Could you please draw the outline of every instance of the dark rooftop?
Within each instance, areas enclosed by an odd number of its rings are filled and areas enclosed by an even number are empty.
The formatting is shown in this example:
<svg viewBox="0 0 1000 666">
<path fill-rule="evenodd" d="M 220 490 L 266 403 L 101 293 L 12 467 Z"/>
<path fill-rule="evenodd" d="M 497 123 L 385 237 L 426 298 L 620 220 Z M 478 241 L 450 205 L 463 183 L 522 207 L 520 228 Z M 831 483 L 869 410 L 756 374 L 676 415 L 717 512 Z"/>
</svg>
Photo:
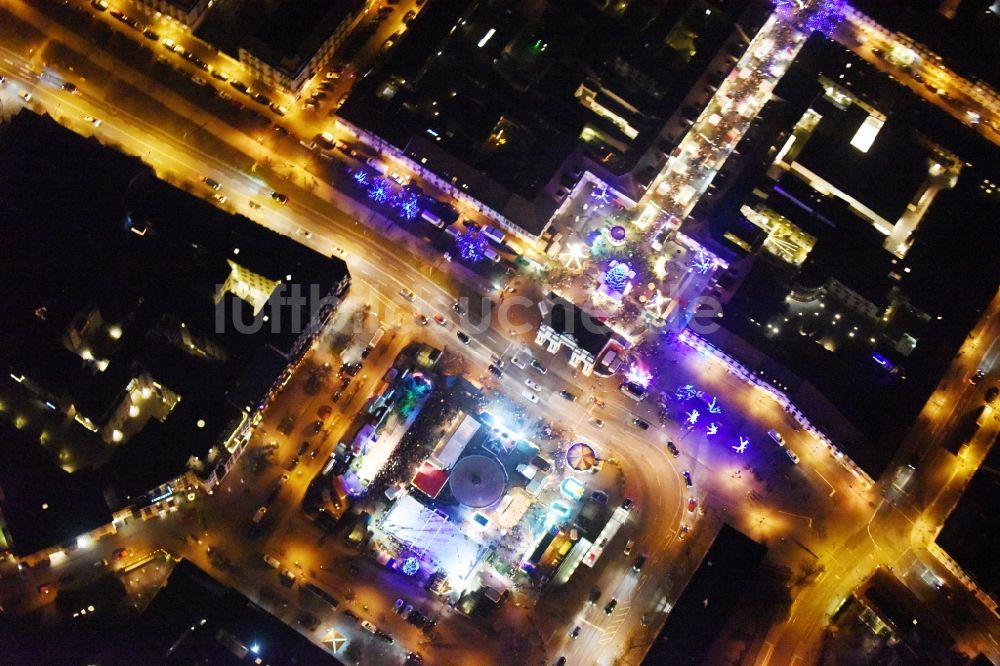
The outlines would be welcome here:
<svg viewBox="0 0 1000 666">
<path fill-rule="evenodd" d="M 980 587 L 995 599 L 1000 599 L 1000 570 L 996 565 L 996 554 L 1000 548 L 1000 516 L 996 510 L 1000 505 L 1000 449 L 995 442 L 989 453 L 973 476 L 960 500 L 946 521 L 936 541 L 971 576 L 976 580 Z"/>
<path fill-rule="evenodd" d="M 928 175 L 928 150 L 917 143 L 910 127 L 905 124 L 905 119 L 892 117 L 885 122 L 867 153 L 851 146 L 851 140 L 869 114 L 855 103 L 844 112 L 822 96 L 814 101 L 812 107 L 822 118 L 796 160 L 835 187 L 860 201 L 891 223 L 895 223 Z"/>
<path fill-rule="evenodd" d="M 10 549 L 15 555 L 23 556 L 56 544 L 75 544 L 75 538 L 93 529 L 111 523 L 111 513 L 104 499 L 100 482 L 94 473 L 86 470 L 71 474 L 58 467 L 39 443 L 38 439 L 0 419 L 0 551 Z"/>
<path fill-rule="evenodd" d="M 594 316 L 579 308 L 570 302 L 550 291 L 547 297 L 550 310 L 543 316 L 543 321 L 557 332 L 571 335 L 576 341 L 579 347 L 587 351 L 595 357 L 602 351 L 614 334 L 608 326 Z"/>
<path fill-rule="evenodd" d="M 582 142 L 588 145 L 588 156 L 620 174 L 632 169 L 723 43 L 753 0 L 714 0 L 710 2 L 629 3 L 623 15 L 571 0 L 548 0 L 530 5 L 498 1 L 471 3 L 460 0 L 436 0 L 427 6 L 372 74 L 359 81 L 340 113 L 346 120 L 375 133 L 531 233 L 539 233 L 554 208 L 554 201 L 541 205 L 538 200 L 551 197 L 544 192 L 561 165 Z M 583 84 L 601 105 L 619 115 L 637 135 L 581 104 L 580 91 Z"/>
<path fill-rule="evenodd" d="M 182 560 L 171 573 L 166 584 L 151 601 L 131 633 L 133 641 L 110 647 L 98 663 L 207 664 L 214 665 L 260 663 L 275 666 L 288 665 L 341 664 L 334 656 L 255 604 L 236 590 L 219 583 L 191 562 Z"/>
<path fill-rule="evenodd" d="M 0 359 L 5 370 L 29 378 L 23 385 L 65 411 L 71 405 L 94 425 L 91 437 L 104 443 L 108 454 L 100 472 L 114 485 L 121 505 L 184 472 L 191 456 L 204 457 L 243 412 L 258 404 L 281 370 L 275 359 L 293 357 L 312 308 L 322 306 L 327 295 L 350 282 L 345 263 L 337 257 L 325 257 L 241 217 L 230 215 L 157 179 L 140 163 L 65 130 L 50 120 L 24 112 L 15 117 L 0 138 L 0 164 L 18 164 L 0 173 L 0 214 L 13 232 L 4 236 L 6 261 L 0 266 L 3 344 Z M 264 297 L 255 320 L 250 303 L 234 294 L 260 283 Z M 277 300 L 283 287 L 300 288 L 306 305 L 285 304 Z M 247 326 L 255 321 L 262 326 L 239 331 L 231 318 L 237 314 Z M 129 402 L 143 405 L 138 415 L 128 414 Z M 121 443 L 111 440 L 112 429 L 122 431 Z M 135 379 L 147 390 L 139 399 L 138 385 L 128 388 Z"/>
<path fill-rule="evenodd" d="M 725 523 L 708 552 L 671 610 L 663 627 L 651 646 L 642 663 L 650 666 L 663 664 L 680 665 L 684 664 L 697 665 L 705 663 L 715 640 L 720 637 L 731 617 L 739 610 L 766 555 L 767 549 Z"/>
<path fill-rule="evenodd" d="M 295 0 L 282 2 L 279 6 L 242 45 L 256 56 L 293 78 L 297 76 L 303 67 L 345 18 L 360 9 L 361 0 Z"/>
</svg>

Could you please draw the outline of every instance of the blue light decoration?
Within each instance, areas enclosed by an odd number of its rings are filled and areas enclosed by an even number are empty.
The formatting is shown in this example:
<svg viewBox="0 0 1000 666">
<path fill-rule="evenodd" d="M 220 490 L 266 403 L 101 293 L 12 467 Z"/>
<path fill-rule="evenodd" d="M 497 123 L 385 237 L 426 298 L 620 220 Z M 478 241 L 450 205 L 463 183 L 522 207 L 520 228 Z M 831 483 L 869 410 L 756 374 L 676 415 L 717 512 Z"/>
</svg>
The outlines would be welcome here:
<svg viewBox="0 0 1000 666">
<path fill-rule="evenodd" d="M 717 434 L 719 429 L 719 424 L 715 422 L 708 423 L 706 430 L 706 436 L 712 436 Z"/>
<path fill-rule="evenodd" d="M 360 186 L 364 187 L 368 184 L 370 179 L 368 173 L 363 170 L 359 169 L 353 173 L 352 177 L 355 182 Z"/>
<path fill-rule="evenodd" d="M 477 263 L 485 258 L 485 251 L 487 248 L 487 241 L 479 232 L 465 232 L 456 239 L 456 243 L 459 251 L 459 255 L 463 260 L 474 263 Z"/>
<path fill-rule="evenodd" d="M 647 389 L 653 376 L 644 368 L 636 363 L 636 364 L 631 365 L 628 371 L 626 381 Z"/>
<path fill-rule="evenodd" d="M 695 397 L 697 392 L 695 388 L 691 383 L 677 388 L 675 392 L 675 397 L 680 401 L 685 401 Z"/>
<path fill-rule="evenodd" d="M 806 19 L 804 26 L 806 30 L 810 32 L 817 31 L 827 37 L 831 37 L 839 25 L 845 18 L 845 0 L 822 0 L 815 8 Z"/>
<path fill-rule="evenodd" d="M 692 269 L 699 274 L 704 275 L 711 271 L 714 266 L 714 261 L 703 253 L 704 252 L 698 251 L 690 267 Z"/>
<path fill-rule="evenodd" d="M 709 414 L 721 414 L 722 412 L 721 405 L 718 404 L 717 398 L 713 396 L 710 401 L 706 401 L 707 406 Z"/>
<path fill-rule="evenodd" d="M 696 409 L 694 409 L 686 413 L 687 418 L 686 422 L 691 425 L 696 425 L 700 417 L 700 412 Z"/>
<path fill-rule="evenodd" d="M 612 200 L 612 195 L 609 188 L 606 186 L 603 188 L 595 188 L 591 195 L 594 200 L 601 204 L 610 204 Z"/>
<path fill-rule="evenodd" d="M 749 444 L 749 439 L 743 436 L 739 436 L 738 441 L 739 441 L 738 445 L 732 447 L 735 452 L 739 454 L 744 453 L 747 448 Z"/>
<path fill-rule="evenodd" d="M 611 289 L 618 292 L 623 292 L 628 282 L 629 274 L 632 271 L 627 263 L 621 262 L 610 268 L 605 272 L 604 281 L 607 286 Z"/>
<path fill-rule="evenodd" d="M 408 576 L 414 576 L 420 569 L 420 564 L 417 558 L 410 556 L 404 562 L 402 568 L 403 573 Z"/>
<path fill-rule="evenodd" d="M 391 186 L 388 180 L 381 178 L 376 178 L 371 184 L 368 189 L 368 196 L 374 203 L 383 203 L 388 200 L 392 193 Z"/>
<path fill-rule="evenodd" d="M 419 212 L 419 203 L 415 194 L 408 190 L 404 190 L 396 197 L 396 206 L 401 217 L 406 220 L 415 220 Z"/>
</svg>

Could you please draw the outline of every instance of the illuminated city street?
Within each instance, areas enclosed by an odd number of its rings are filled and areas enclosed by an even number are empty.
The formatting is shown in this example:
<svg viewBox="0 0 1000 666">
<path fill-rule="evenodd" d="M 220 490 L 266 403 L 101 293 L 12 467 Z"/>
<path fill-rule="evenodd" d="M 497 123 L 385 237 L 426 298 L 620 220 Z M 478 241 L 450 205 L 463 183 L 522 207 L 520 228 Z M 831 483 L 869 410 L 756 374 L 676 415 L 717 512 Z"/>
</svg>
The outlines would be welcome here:
<svg viewBox="0 0 1000 666">
<path fill-rule="evenodd" d="M 841 608 L 879 570 L 887 570 L 939 617 L 960 652 L 1000 662 L 1000 617 L 988 592 L 936 541 L 1000 432 L 989 397 L 1000 351 L 1000 291 L 988 284 L 992 298 L 953 355 L 937 354 L 942 370 L 880 475 L 851 459 L 851 443 L 827 430 L 834 417 L 810 415 L 784 381 L 744 362 L 710 334 L 724 316 L 720 281 L 741 263 L 709 241 L 694 214 L 745 141 L 814 32 L 834 39 L 991 143 L 1000 145 L 1000 107 L 988 86 L 969 83 L 926 52 L 904 63 L 916 47 L 840 2 L 777 2 L 707 99 L 641 191 L 625 193 L 589 171 L 565 190 L 549 222 L 565 236 L 512 232 L 492 206 L 445 188 L 458 182 L 419 169 L 418 153 L 379 146 L 337 111 L 371 73 L 392 65 L 390 49 L 427 14 L 446 11 L 436 0 L 365 6 L 342 25 L 353 54 L 328 78 L 319 69 L 294 91 L 276 82 L 244 107 L 232 82 L 261 80 L 260 74 L 143 3 L 119 3 L 110 10 L 141 18 L 140 30 L 96 2 L 72 0 L 61 7 L 7 0 L 0 11 L 16 20 L 0 31 L 0 117 L 5 124 L 39 113 L 104 149 L 137 158 L 180 194 L 257 223 L 262 234 L 290 239 L 320 260 L 349 269 L 349 289 L 337 294 L 320 330 L 295 339 L 292 352 L 276 346 L 284 365 L 236 432 L 177 479 L 163 479 L 167 492 L 115 510 L 113 524 L 30 553 L 6 549 L 0 564 L 0 613 L 56 627 L 61 590 L 82 587 L 109 572 L 122 581 L 134 613 L 141 613 L 186 560 L 343 663 L 649 663 L 685 592 L 722 532 L 731 529 L 766 547 L 768 567 L 786 573 L 787 604 L 776 608 L 775 622 L 744 642 L 732 664 L 823 664 L 826 636 Z M 0 420 L 25 433 L 64 406 L 14 365 L 0 392 Z M 272 276 L 252 262 L 259 240 L 246 240 L 227 255 L 229 292 L 260 312 L 258 292 L 309 273 L 299 265 Z M 259 357 L 196 338 L 188 347 L 233 362 Z M 259 366 L 246 366 L 220 403 L 254 383 Z M 94 432 L 79 398 L 64 418 Z M 121 42 L 141 44 L 144 61 L 121 60 Z M 232 457 L 223 471 L 197 476 L 226 451 Z M 125 226 L 142 238 L 155 225 L 140 230 L 128 205 Z M 464 231 L 444 220 L 434 211 L 451 209 Z M 113 50 L 92 38 L 114 33 Z M 129 441 L 121 426 L 105 442 Z M 865 348 L 868 366 L 886 357 Z M 139 304 L 148 280 L 135 278 Z"/>
</svg>

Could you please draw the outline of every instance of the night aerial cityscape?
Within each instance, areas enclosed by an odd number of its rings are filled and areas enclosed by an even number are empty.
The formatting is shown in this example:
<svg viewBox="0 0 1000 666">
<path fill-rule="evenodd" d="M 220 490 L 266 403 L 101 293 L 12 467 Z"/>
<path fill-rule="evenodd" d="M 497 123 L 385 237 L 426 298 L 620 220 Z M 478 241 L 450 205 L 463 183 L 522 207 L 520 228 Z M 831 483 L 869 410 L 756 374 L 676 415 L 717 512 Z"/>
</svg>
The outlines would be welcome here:
<svg viewBox="0 0 1000 666">
<path fill-rule="evenodd" d="M 1000 664 L 1000 300 L 1000 0 L 0 0 L 0 665 L 314 664 L 839 666 Z"/>
</svg>

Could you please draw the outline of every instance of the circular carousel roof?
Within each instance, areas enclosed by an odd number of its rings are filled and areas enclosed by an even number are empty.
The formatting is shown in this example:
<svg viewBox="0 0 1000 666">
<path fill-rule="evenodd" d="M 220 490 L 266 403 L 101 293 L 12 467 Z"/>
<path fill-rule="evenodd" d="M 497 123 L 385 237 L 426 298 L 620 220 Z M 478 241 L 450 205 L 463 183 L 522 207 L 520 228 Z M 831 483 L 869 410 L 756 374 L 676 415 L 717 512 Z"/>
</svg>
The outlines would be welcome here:
<svg viewBox="0 0 1000 666">
<path fill-rule="evenodd" d="M 482 455 L 469 455 L 459 460 L 452 470 L 449 479 L 449 487 L 455 498 L 462 504 L 471 508 L 485 508 L 495 503 L 503 496 L 506 486 L 507 478 L 505 470 L 498 460 Z"/>
</svg>

